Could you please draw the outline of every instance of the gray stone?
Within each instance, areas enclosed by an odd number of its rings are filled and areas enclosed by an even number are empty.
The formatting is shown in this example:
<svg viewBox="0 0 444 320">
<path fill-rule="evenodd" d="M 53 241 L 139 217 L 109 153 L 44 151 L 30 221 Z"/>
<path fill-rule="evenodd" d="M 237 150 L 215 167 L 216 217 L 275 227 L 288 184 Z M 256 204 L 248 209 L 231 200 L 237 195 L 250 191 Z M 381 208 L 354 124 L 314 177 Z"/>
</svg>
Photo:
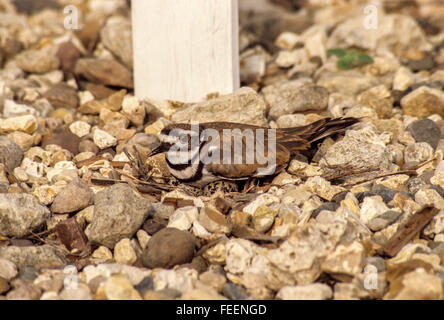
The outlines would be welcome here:
<svg viewBox="0 0 444 320">
<path fill-rule="evenodd" d="M 183 231 L 175 228 L 164 228 L 151 237 L 142 255 L 142 261 L 143 265 L 149 268 L 170 268 L 176 265 L 191 262 L 194 255 L 194 250 L 196 243 L 196 241 L 193 235 L 187 231 Z"/>
<path fill-rule="evenodd" d="M 269 114 L 272 119 L 276 119 L 283 115 L 306 111 L 308 110 L 321 111 L 327 108 L 328 104 L 328 98 L 329 94 L 327 89 L 323 87 L 311 84 L 307 84 L 302 86 L 301 86 L 295 90 L 284 99 L 277 103 L 271 106 L 270 112 Z"/>
<path fill-rule="evenodd" d="M 0 163 L 3 163 L 8 169 L 12 171 L 12 170 L 20 165 L 24 155 L 22 150 L 14 141 L 9 138 L 5 136 L 0 136 Z"/>
<path fill-rule="evenodd" d="M 76 178 L 66 186 L 66 188 L 59 192 L 55 198 L 51 207 L 51 211 L 55 213 L 69 213 L 78 211 L 85 208 L 93 203 L 94 194 L 86 182 L 79 178 Z"/>
<path fill-rule="evenodd" d="M 396 211 L 390 210 L 377 217 L 374 218 L 367 223 L 367 226 L 373 231 L 379 231 L 383 229 L 389 225 L 395 222 L 401 215 L 401 213 Z"/>
<path fill-rule="evenodd" d="M 111 249 L 114 248 L 115 244 L 124 238 L 131 238 L 137 231 L 151 212 L 152 206 L 150 201 L 137 195 L 137 194 L 131 187 L 126 184 L 117 184 L 97 193 L 94 197 L 94 215 L 92 223 L 86 228 L 85 233 L 90 241 L 101 244 Z"/>
<path fill-rule="evenodd" d="M 251 88 L 245 87 L 232 94 L 223 96 L 207 101 L 185 106 L 174 114 L 171 118 L 172 121 L 180 123 L 194 121 L 201 122 L 224 121 L 242 123 L 263 126 L 267 125 L 267 121 L 265 117 L 265 112 L 266 108 L 265 103 L 261 97 Z"/>
<path fill-rule="evenodd" d="M 34 196 L 27 194 L 0 194 L 0 235 L 18 237 L 24 237 L 43 225 L 49 217 L 50 214 L 49 209 L 39 203 Z"/>
<path fill-rule="evenodd" d="M 11 246 L 0 248 L 0 258 L 9 260 L 17 265 L 19 269 L 30 266 L 38 270 L 42 268 L 57 268 L 62 267 L 66 265 L 66 261 L 64 256 L 62 252 L 53 247 L 49 245 L 45 245 L 41 246 L 33 246 L 25 247 Z"/>
<path fill-rule="evenodd" d="M 100 33 L 101 39 L 104 46 L 108 49 L 121 61 L 129 68 L 133 68 L 133 54 L 131 22 L 127 18 L 120 16 L 113 16 L 107 20 L 106 25 L 102 29 Z"/>
<path fill-rule="evenodd" d="M 416 142 L 425 142 L 432 146 L 433 149 L 436 149 L 440 140 L 442 137 L 441 131 L 438 125 L 432 120 L 426 118 L 413 122 L 405 129 L 411 133 Z"/>
</svg>

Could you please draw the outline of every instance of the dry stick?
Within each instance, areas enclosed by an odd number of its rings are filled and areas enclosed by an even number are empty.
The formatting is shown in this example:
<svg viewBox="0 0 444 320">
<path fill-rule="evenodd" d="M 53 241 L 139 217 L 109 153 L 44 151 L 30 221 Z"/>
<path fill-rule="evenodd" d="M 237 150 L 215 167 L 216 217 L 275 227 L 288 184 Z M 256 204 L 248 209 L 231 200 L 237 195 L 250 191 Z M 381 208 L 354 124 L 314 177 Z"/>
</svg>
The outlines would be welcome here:
<svg viewBox="0 0 444 320">
<path fill-rule="evenodd" d="M 413 215 L 406 224 L 403 225 L 390 239 L 386 244 L 383 251 L 386 256 L 392 257 L 396 255 L 410 240 L 412 240 L 417 233 L 424 228 L 439 211 L 437 208 L 432 207 L 428 207 Z"/>
</svg>

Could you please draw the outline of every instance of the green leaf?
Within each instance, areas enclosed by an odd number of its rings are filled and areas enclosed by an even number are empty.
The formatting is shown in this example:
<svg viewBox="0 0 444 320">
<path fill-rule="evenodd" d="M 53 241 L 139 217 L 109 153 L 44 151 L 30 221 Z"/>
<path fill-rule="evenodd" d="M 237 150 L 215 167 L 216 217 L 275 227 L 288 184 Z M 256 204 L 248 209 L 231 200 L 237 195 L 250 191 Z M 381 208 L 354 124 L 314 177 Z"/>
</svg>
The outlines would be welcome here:
<svg viewBox="0 0 444 320">
<path fill-rule="evenodd" d="M 334 55 L 338 57 L 339 58 L 341 58 L 345 56 L 347 52 L 346 51 L 346 50 L 338 48 L 332 48 L 334 49 L 330 49 L 326 52 L 330 55 Z"/>
<path fill-rule="evenodd" d="M 337 60 L 337 65 L 338 69 L 345 70 L 349 70 L 353 68 L 352 63 L 351 61 L 347 61 L 347 60 L 342 59 L 338 61 Z"/>
<path fill-rule="evenodd" d="M 370 64 L 374 62 L 373 58 L 366 54 L 360 54 L 358 57 L 358 61 L 363 64 Z"/>
</svg>

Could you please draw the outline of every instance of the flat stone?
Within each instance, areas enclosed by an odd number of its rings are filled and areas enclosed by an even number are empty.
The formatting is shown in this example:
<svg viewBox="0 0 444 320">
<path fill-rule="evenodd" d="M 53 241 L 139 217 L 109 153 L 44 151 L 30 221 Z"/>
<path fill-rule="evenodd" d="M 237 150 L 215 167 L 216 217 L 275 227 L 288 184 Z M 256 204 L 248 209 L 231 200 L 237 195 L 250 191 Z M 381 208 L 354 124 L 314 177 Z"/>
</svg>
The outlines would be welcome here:
<svg viewBox="0 0 444 320">
<path fill-rule="evenodd" d="M 82 58 L 77 61 L 75 69 L 76 74 L 83 77 L 92 82 L 106 85 L 132 89 L 133 87 L 133 81 L 131 72 L 125 67 L 115 60 L 104 60 L 92 58 Z"/>
<path fill-rule="evenodd" d="M 441 90 L 425 86 L 421 86 L 405 96 L 401 100 L 401 105 L 404 113 L 407 115 L 415 116 L 419 118 L 423 118 L 429 116 L 433 114 L 438 114 L 444 117 L 444 94 Z"/>
<path fill-rule="evenodd" d="M 94 192 L 93 192 L 86 182 L 79 178 L 75 178 L 61 191 L 57 194 L 51 206 L 51 211 L 55 213 L 69 213 L 78 211 L 83 209 L 87 207 L 93 203 Z"/>
<path fill-rule="evenodd" d="M 19 131 L 30 134 L 34 133 L 37 128 L 37 120 L 35 116 L 31 115 L 23 115 L 25 116 L 20 116 L 4 119 L 0 119 L 0 134 L 5 134 L 16 131 Z"/>
<path fill-rule="evenodd" d="M 49 72 L 58 69 L 61 64 L 56 56 L 56 52 L 57 48 L 54 46 L 46 46 L 41 49 L 37 50 L 32 49 L 30 50 L 24 51 L 17 56 L 16 57 L 16 61 L 18 66 L 23 70 L 30 73 L 36 73 L 40 74 Z"/>
<path fill-rule="evenodd" d="M 81 140 L 78 136 L 70 132 L 61 132 L 59 133 L 52 134 L 46 135 L 43 139 L 42 144 L 42 148 L 47 148 L 45 147 L 52 144 L 57 145 L 64 149 L 70 151 L 73 155 L 77 155 L 79 152 L 79 145 Z"/>
<path fill-rule="evenodd" d="M 48 209 L 39 203 L 34 196 L 22 193 L 20 194 L 2 194 L 0 196 L 0 235 L 15 237 L 22 237 L 27 235 L 39 228 L 44 224 L 49 217 L 50 213 Z"/>
<path fill-rule="evenodd" d="M 130 69 L 134 68 L 133 67 L 133 50 L 131 21 L 123 16 L 113 16 L 107 20 L 105 25 L 100 32 L 100 35 L 103 45 L 108 49 L 121 61 Z"/>
<path fill-rule="evenodd" d="M 20 165 L 24 155 L 22 150 L 14 141 L 9 138 L 5 136 L 0 136 L 0 163 L 3 163 L 8 169 L 12 171 L 12 170 Z"/>
<path fill-rule="evenodd" d="M 49 245 L 44 245 L 42 246 L 31 246 L 25 247 L 11 246 L 0 248 L 0 259 L 5 259 L 9 260 L 15 264 L 18 268 L 22 268 L 27 266 L 31 266 L 36 269 L 47 268 L 58 268 L 66 266 L 66 261 L 63 253 L 59 251 L 53 247 Z"/>
<path fill-rule="evenodd" d="M 405 129 L 411 133 L 416 142 L 427 142 L 435 150 L 439 142 L 442 137 L 441 131 L 438 125 L 433 121 L 426 118 L 413 122 Z"/>
<path fill-rule="evenodd" d="M 329 94 L 327 89 L 323 87 L 311 84 L 307 84 L 301 86 L 297 88 L 286 97 L 275 104 L 271 106 L 269 114 L 272 119 L 276 119 L 283 115 L 287 114 L 291 114 L 301 112 L 309 110 L 321 111 L 327 108 L 328 102 L 328 98 Z"/>
<path fill-rule="evenodd" d="M 186 106 L 178 110 L 171 118 L 172 121 L 180 123 L 194 121 L 201 122 L 224 121 L 242 123 L 263 126 L 267 124 L 265 113 L 266 106 L 262 98 L 251 88 L 242 88 L 233 94 L 219 97 L 211 100 Z"/>
<path fill-rule="evenodd" d="M 150 201 L 137 195 L 135 191 L 126 184 L 117 184 L 95 194 L 94 199 L 94 215 L 92 223 L 86 228 L 85 233 L 90 241 L 104 245 L 112 250 L 117 242 L 124 238 L 131 238 L 137 231 L 151 212 L 152 208 Z"/>
<path fill-rule="evenodd" d="M 76 90 L 72 87 L 66 84 L 58 84 L 47 91 L 43 95 L 51 104 L 55 109 L 60 108 L 77 108 L 79 101 L 78 95 Z"/>
<path fill-rule="evenodd" d="M 327 285 L 319 283 L 309 284 L 311 285 L 299 286 L 286 286 L 280 289 L 276 297 L 282 300 L 324 300 L 331 299 L 333 295 L 332 289 Z"/>
</svg>

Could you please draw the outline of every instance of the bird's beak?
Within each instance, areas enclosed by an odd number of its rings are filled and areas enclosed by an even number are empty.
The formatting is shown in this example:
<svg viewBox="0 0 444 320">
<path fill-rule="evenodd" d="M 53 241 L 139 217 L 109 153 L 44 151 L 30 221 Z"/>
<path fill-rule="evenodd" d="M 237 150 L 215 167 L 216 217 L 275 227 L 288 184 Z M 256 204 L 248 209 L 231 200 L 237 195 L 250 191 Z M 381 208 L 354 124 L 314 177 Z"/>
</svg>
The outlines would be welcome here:
<svg viewBox="0 0 444 320">
<path fill-rule="evenodd" d="M 149 158 L 157 154 L 167 151 L 167 147 L 165 143 L 159 142 L 159 144 L 155 146 L 154 147 L 148 155 L 147 158 Z"/>
</svg>

